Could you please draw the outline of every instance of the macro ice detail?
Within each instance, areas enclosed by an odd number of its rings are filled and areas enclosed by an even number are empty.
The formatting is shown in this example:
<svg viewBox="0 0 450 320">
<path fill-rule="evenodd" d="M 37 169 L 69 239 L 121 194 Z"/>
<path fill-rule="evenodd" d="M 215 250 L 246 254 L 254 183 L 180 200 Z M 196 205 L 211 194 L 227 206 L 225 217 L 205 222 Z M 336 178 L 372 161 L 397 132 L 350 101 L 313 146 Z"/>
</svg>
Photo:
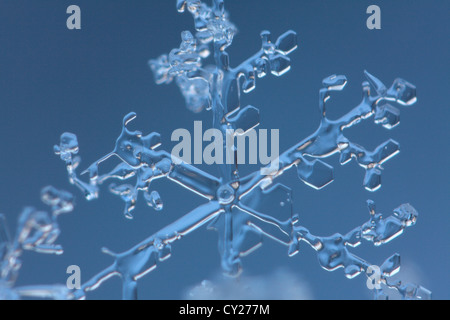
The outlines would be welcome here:
<svg viewBox="0 0 450 320">
<path fill-rule="evenodd" d="M 61 232 L 57 222 L 59 215 L 70 212 L 74 209 L 74 198 L 72 194 L 66 191 L 57 189 L 51 186 L 47 186 L 41 190 L 41 200 L 51 208 L 51 213 L 40 211 L 32 207 L 25 207 L 19 217 L 17 229 L 15 235 L 11 237 L 4 215 L 0 215 L 0 300 L 7 299 L 17 299 L 25 297 L 33 297 L 59 299 L 71 299 L 74 297 L 71 291 L 64 285 L 48 285 L 17 287 L 14 286 L 20 269 L 22 265 L 20 258 L 25 250 L 38 252 L 39 253 L 59 255 L 63 253 L 63 248 L 55 242 Z"/>
<path fill-rule="evenodd" d="M 320 267 L 330 272 L 342 268 L 346 277 L 353 278 L 364 272 L 370 280 L 371 264 L 351 252 L 351 248 L 359 245 L 364 240 L 378 246 L 391 241 L 417 222 L 418 212 L 409 204 L 401 204 L 388 218 L 376 211 L 375 203 L 368 199 L 369 219 L 344 235 L 338 233 L 328 236 L 316 236 L 300 223 L 300 217 L 294 213 L 292 189 L 275 181 L 286 171 L 294 167 L 301 182 L 315 189 L 324 188 L 334 180 L 333 167 L 323 160 L 337 153 L 342 166 L 353 160 L 364 169 L 363 186 L 372 193 L 381 187 L 381 174 L 385 163 L 400 152 L 399 142 L 387 140 L 371 151 L 349 140 L 344 134 L 346 129 L 372 117 L 376 123 L 389 130 L 399 125 L 400 111 L 394 104 L 408 107 L 416 102 L 416 87 L 403 79 L 396 79 L 388 89 L 380 79 L 365 71 L 365 80 L 362 84 L 363 100 L 348 112 L 337 119 L 328 119 L 326 108 L 331 95 L 343 90 L 348 81 L 344 75 L 332 75 L 324 79 L 319 94 L 320 121 L 317 130 L 280 154 L 278 169 L 267 166 L 263 172 L 258 171 L 241 177 L 238 164 L 219 164 L 220 176 L 216 177 L 182 161 L 174 161 L 171 154 L 161 148 L 161 138 L 157 132 L 143 133 L 130 128 L 137 115 L 132 111 L 124 117 L 120 134 L 111 152 L 101 157 L 81 173 L 88 175 L 89 181 L 85 182 L 78 176 L 77 169 L 80 162 L 77 136 L 71 133 L 63 133 L 54 151 L 65 163 L 70 183 L 79 188 L 87 200 L 98 198 L 101 186 L 110 180 L 109 191 L 119 196 L 124 202 L 124 217 L 131 219 L 141 192 L 146 204 L 157 211 L 163 210 L 163 200 L 153 185 L 155 180 L 165 178 L 182 186 L 205 199 L 205 203 L 194 209 L 128 250 L 118 254 L 104 247 L 103 252 L 112 257 L 113 263 L 83 284 L 79 290 L 66 291 L 56 286 L 52 297 L 81 299 L 111 277 L 118 276 L 123 280 L 123 299 L 138 299 L 138 280 L 152 271 L 161 262 L 170 257 L 172 244 L 200 227 L 206 226 L 219 234 L 218 248 L 224 273 L 237 278 L 242 270 L 242 258 L 259 248 L 264 237 L 285 245 L 289 257 L 298 253 L 302 242 L 316 251 Z M 177 0 L 177 8 L 180 12 L 189 11 L 194 18 L 196 32 L 182 31 L 180 47 L 148 62 L 157 84 L 168 84 L 175 81 L 185 99 L 187 108 L 194 112 L 211 112 L 213 128 L 218 129 L 225 136 L 229 129 L 246 131 L 259 125 L 259 109 L 253 106 L 240 106 L 240 94 L 255 90 L 256 80 L 269 74 L 280 76 L 290 70 L 290 53 L 297 49 L 297 34 L 290 30 L 281 35 L 273 43 L 270 31 L 261 32 L 261 48 L 252 56 L 234 68 L 226 50 L 230 46 L 237 29 L 229 20 L 223 0 L 213 0 L 211 7 L 198 0 Z M 24 292 L 13 288 L 14 274 L 19 268 L 14 264 L 23 249 L 49 253 L 61 253 L 61 248 L 53 244 L 59 232 L 55 217 L 74 208 L 69 195 L 47 187 L 42 200 L 52 208 L 52 217 L 26 208 L 20 225 L 32 226 L 37 235 L 33 237 L 23 226 L 12 243 L 0 218 L 0 248 L 1 268 L 0 297 L 18 298 Z M 393 282 L 388 279 L 400 270 L 400 255 L 394 254 L 380 265 L 381 274 L 377 283 L 398 291 L 404 299 L 430 299 L 432 292 L 418 285 Z M 121 162 L 109 172 L 100 174 L 100 165 L 112 157 L 117 157 Z M 387 291 L 377 286 L 374 298 L 381 299 L 388 297 Z M 36 291 L 44 296 L 50 291 L 42 288 Z M 208 65 L 209 57 L 215 64 Z"/>
</svg>

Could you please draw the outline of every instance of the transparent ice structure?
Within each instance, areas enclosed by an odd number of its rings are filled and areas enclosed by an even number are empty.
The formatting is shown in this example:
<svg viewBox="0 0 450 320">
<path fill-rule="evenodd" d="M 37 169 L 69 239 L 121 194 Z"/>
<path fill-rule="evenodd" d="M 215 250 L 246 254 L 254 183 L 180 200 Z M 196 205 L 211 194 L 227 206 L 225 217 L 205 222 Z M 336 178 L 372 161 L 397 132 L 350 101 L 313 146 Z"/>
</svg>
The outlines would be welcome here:
<svg viewBox="0 0 450 320">
<path fill-rule="evenodd" d="M 69 289 L 63 285 L 16 287 L 15 282 L 21 265 L 20 257 L 25 249 L 50 254 L 61 254 L 64 250 L 55 243 L 60 232 L 57 222 L 58 215 L 74 210 L 73 195 L 48 186 L 42 190 L 42 201 L 51 207 L 51 214 L 28 207 L 21 214 L 16 234 L 11 237 L 4 218 L 0 214 L 0 299 L 15 299 L 30 297 L 65 299 L 81 299 L 112 277 L 117 276 L 123 281 L 123 299 L 138 299 L 138 280 L 154 270 L 157 265 L 170 257 L 172 244 L 191 232 L 205 226 L 218 232 L 221 264 L 224 273 L 237 278 L 242 270 L 241 258 L 259 248 L 264 237 L 284 245 L 289 256 L 296 255 L 302 242 L 316 251 L 320 266 L 329 272 L 341 268 L 348 279 L 363 273 L 372 282 L 373 265 L 352 253 L 351 249 L 364 241 L 372 242 L 377 247 L 391 241 L 417 222 L 418 213 L 411 204 L 402 204 L 389 216 L 384 216 L 376 210 L 375 203 L 368 199 L 368 221 L 343 234 L 319 236 L 300 224 L 298 216 L 292 212 L 292 189 L 277 182 L 277 178 L 290 169 L 296 170 L 300 180 L 313 189 L 322 189 L 333 181 L 333 167 L 326 163 L 325 159 L 339 152 L 340 164 L 348 164 L 352 159 L 365 170 L 364 187 L 372 192 L 380 188 L 382 167 L 387 161 L 399 153 L 399 144 L 393 140 L 386 141 L 373 150 L 368 150 L 345 137 L 345 129 L 371 118 L 389 131 L 399 124 L 399 107 L 408 107 L 416 103 L 416 87 L 403 79 L 397 79 L 387 88 L 380 79 L 365 71 L 365 80 L 362 84 L 363 97 L 361 103 L 336 120 L 327 118 L 326 105 L 332 94 L 345 88 L 348 79 L 342 75 L 332 75 L 324 79 L 319 94 L 320 121 L 316 131 L 279 155 L 279 167 L 241 176 L 237 164 L 221 164 L 219 178 L 181 161 L 174 161 L 170 153 L 161 148 L 160 135 L 155 132 L 146 134 L 131 129 L 131 122 L 137 115 L 132 112 L 123 117 L 122 130 L 111 152 L 101 157 L 81 173 L 88 174 L 88 181 L 83 181 L 77 173 L 79 149 L 76 134 L 64 133 L 54 151 L 65 163 L 70 183 L 80 189 L 87 200 L 98 198 L 100 189 L 107 180 L 113 180 L 108 189 L 124 201 L 124 216 L 133 219 L 133 211 L 141 193 L 148 206 L 157 211 L 163 210 L 163 200 L 151 182 L 164 177 L 182 186 L 204 199 L 204 203 L 121 254 L 106 248 L 102 251 L 112 257 L 112 264 L 94 275 L 78 289 Z M 270 74 L 278 77 L 290 70 L 290 53 L 297 49 L 297 34 L 290 30 L 275 38 L 267 31 L 261 32 L 261 48 L 252 56 L 237 66 L 231 67 L 227 51 L 237 30 L 229 20 L 223 0 L 213 0 L 211 7 L 199 0 L 177 0 L 177 9 L 181 12 L 188 11 L 193 15 L 196 32 L 182 31 L 180 47 L 148 62 L 157 84 L 176 83 L 185 99 L 187 108 L 194 112 L 210 112 L 212 117 L 212 126 L 224 135 L 230 129 L 247 131 L 259 125 L 259 109 L 251 105 L 240 106 L 240 95 L 255 90 L 256 80 Z M 373 284 L 376 299 L 388 299 L 386 288 L 395 289 L 405 299 L 431 299 L 431 292 L 422 286 L 389 280 L 400 268 L 400 256 L 396 252 L 378 267 L 380 275 Z M 290 217 L 282 221 L 274 217 L 274 212 L 266 212 L 267 203 L 278 204 L 290 210 Z M 120 159 L 120 164 L 108 173 L 99 174 L 99 166 L 113 156 Z M 224 143 L 224 153 L 229 151 Z M 206 65 L 212 59 L 214 64 Z"/>
</svg>

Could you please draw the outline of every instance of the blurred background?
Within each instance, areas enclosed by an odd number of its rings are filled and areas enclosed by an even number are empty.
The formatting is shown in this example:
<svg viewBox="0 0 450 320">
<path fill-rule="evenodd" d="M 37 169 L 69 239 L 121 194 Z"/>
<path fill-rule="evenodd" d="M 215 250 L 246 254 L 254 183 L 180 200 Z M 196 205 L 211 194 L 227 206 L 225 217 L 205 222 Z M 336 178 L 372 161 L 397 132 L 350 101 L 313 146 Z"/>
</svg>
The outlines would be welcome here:
<svg viewBox="0 0 450 320">
<path fill-rule="evenodd" d="M 17 285 L 65 283 L 67 265 L 80 265 L 82 283 L 111 263 L 113 259 L 99 251 L 104 246 L 116 252 L 124 251 L 204 202 L 202 198 L 165 179 L 154 181 L 152 188 L 159 191 L 164 202 L 164 210 L 156 213 L 140 199 L 132 221 L 123 218 L 123 201 L 103 187 L 99 199 L 87 202 L 77 188 L 68 183 L 65 166 L 52 150 L 64 131 L 77 134 L 80 147 L 81 169 L 112 150 L 120 132 L 123 116 L 134 110 L 139 117 L 130 126 L 145 133 L 156 131 L 162 135 L 162 148 L 170 151 L 174 144 L 169 137 L 177 127 L 192 130 L 195 119 L 210 124 L 211 116 L 208 110 L 196 115 L 185 108 L 183 98 L 175 84 L 157 86 L 147 65 L 148 60 L 179 46 L 181 30 L 195 31 L 190 13 L 179 14 L 174 1 L 62 0 L 31 1 L 0 0 L 0 212 L 6 215 L 11 233 L 15 230 L 18 216 L 25 205 L 48 210 L 40 201 L 40 189 L 47 185 L 73 192 L 77 199 L 75 211 L 59 218 L 62 235 L 57 242 L 63 245 L 65 253 L 59 257 L 26 252 Z M 449 172 L 448 160 L 449 154 L 449 24 L 450 2 L 442 0 L 426 1 L 360 1 L 226 0 L 225 7 L 239 30 L 229 50 L 231 64 L 235 66 L 260 49 L 260 31 L 271 30 L 274 39 L 290 28 L 298 33 L 299 49 L 291 53 L 292 69 L 280 78 L 269 76 L 257 80 L 255 91 L 241 96 L 241 105 L 253 104 L 261 110 L 261 128 L 280 129 L 280 152 L 287 149 L 314 131 L 319 124 L 318 95 L 322 79 L 332 74 L 345 74 L 349 80 L 345 90 L 334 94 L 327 106 L 330 119 L 343 115 L 360 102 L 363 71 L 367 70 L 390 86 L 395 78 L 401 77 L 417 86 L 418 101 L 414 106 L 401 108 L 401 125 L 389 131 L 368 120 L 346 131 L 347 137 L 371 150 L 389 138 L 400 142 L 401 153 L 386 163 L 381 188 L 372 194 L 362 187 L 364 171 L 353 162 L 341 167 L 336 155 L 325 161 L 335 167 L 335 181 L 321 191 L 311 189 L 298 179 L 295 170 L 287 171 L 280 181 L 293 189 L 295 211 L 300 215 L 300 223 L 316 235 L 345 233 L 368 220 L 367 199 L 375 200 L 378 210 L 386 215 L 402 203 L 411 203 L 419 212 L 418 223 L 392 242 L 376 248 L 366 241 L 352 251 L 377 266 L 396 251 L 402 256 L 401 280 L 419 283 L 432 291 L 435 299 L 449 299 Z M 172 257 L 139 282 L 139 298 L 146 299 L 208 298 L 200 284 L 204 280 L 218 288 L 212 298 L 301 299 L 371 299 L 364 275 L 348 281 L 341 270 L 327 272 L 319 266 L 315 252 L 304 244 L 299 254 L 289 259 L 285 247 L 266 239 L 262 247 L 243 260 L 244 271 L 240 285 L 222 280 L 216 233 L 202 228 L 172 245 Z M 113 278 L 87 297 L 93 299 L 121 299 L 120 278 Z M 81 30 L 68 30 L 66 9 L 71 3 L 81 7 Z M 381 30 L 368 30 L 366 9 L 371 3 L 381 7 Z M 204 170 L 218 176 L 217 167 L 200 166 Z"/>
</svg>

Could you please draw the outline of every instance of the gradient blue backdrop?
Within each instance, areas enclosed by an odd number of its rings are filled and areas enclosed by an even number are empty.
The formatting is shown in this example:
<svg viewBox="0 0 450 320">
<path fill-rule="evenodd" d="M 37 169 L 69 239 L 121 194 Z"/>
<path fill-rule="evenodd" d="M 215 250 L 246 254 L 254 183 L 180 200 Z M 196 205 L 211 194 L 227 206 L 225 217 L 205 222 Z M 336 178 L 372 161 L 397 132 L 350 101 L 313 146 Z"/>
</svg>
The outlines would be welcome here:
<svg viewBox="0 0 450 320">
<path fill-rule="evenodd" d="M 192 15 L 176 13 L 175 0 L 122 1 L 106 0 L 42 1 L 0 0 L 0 212 L 6 214 L 11 230 L 15 229 L 18 215 L 25 204 L 44 208 L 39 199 L 40 189 L 48 184 L 71 191 L 77 196 L 77 210 L 59 219 L 62 232 L 58 242 L 65 247 L 65 254 L 57 257 L 26 252 L 18 284 L 65 283 L 67 266 L 73 264 L 81 266 L 83 281 L 108 265 L 112 259 L 99 251 L 103 245 L 117 252 L 125 250 L 203 202 L 199 197 L 166 180 L 158 180 L 152 186 L 160 192 L 165 204 L 163 212 L 154 212 L 142 202 L 138 204 L 134 220 L 128 222 L 122 214 L 123 202 L 103 189 L 99 200 L 87 202 L 76 189 L 68 183 L 64 165 L 53 153 L 52 148 L 64 131 L 78 134 L 83 168 L 112 149 L 121 128 L 122 117 L 132 110 L 139 114 L 132 127 L 146 132 L 155 131 L 162 133 L 163 148 L 171 150 L 170 134 L 176 128 L 192 129 L 194 119 L 210 123 L 210 113 L 193 114 L 184 107 L 184 101 L 176 85 L 156 86 L 146 61 L 179 46 L 181 30 L 193 30 Z M 261 128 L 280 128 L 280 149 L 284 150 L 314 131 L 318 124 L 318 94 L 322 78 L 335 73 L 347 75 L 349 82 L 344 92 L 333 95 L 328 108 L 332 118 L 341 115 L 360 102 L 364 68 L 389 85 L 399 76 L 417 85 L 418 103 L 411 107 L 401 108 L 401 125 L 390 131 L 367 121 L 347 131 L 350 139 L 372 149 L 390 137 L 401 143 L 401 153 L 385 165 L 382 189 L 372 194 L 362 188 L 363 170 L 353 163 L 340 167 L 336 155 L 326 161 L 335 166 L 335 181 L 325 189 L 316 192 L 299 181 L 294 170 L 287 172 L 281 181 L 294 189 L 295 210 L 300 214 L 300 223 L 319 236 L 346 232 L 369 219 L 365 203 L 368 198 L 375 200 L 380 211 L 389 214 L 401 203 L 410 202 L 420 213 L 418 224 L 387 245 L 376 248 L 365 242 L 353 251 L 372 263 L 379 264 L 396 251 L 400 253 L 405 267 L 414 267 L 422 285 L 432 290 L 435 298 L 448 299 L 449 295 L 449 153 L 449 24 L 450 2 L 442 0 L 426 1 L 312 1 L 228 0 L 225 5 L 239 31 L 229 51 L 232 65 L 238 64 L 260 48 L 259 31 L 266 29 L 276 36 L 289 29 L 296 30 L 300 40 L 299 49 L 291 54 L 292 70 L 281 78 L 270 76 L 258 80 L 256 90 L 242 97 L 242 105 L 251 104 L 261 109 Z M 139 283 L 140 297 L 147 299 L 179 299 L 186 289 L 216 275 L 220 268 L 216 233 L 202 229 L 173 245 L 172 257 Z M 264 246 L 244 260 L 245 275 L 267 275 L 279 267 L 287 268 L 309 283 L 314 297 L 321 299 L 363 299 L 371 297 L 363 276 L 348 281 L 341 270 L 326 272 L 320 268 L 314 252 L 305 245 L 298 256 L 289 259 L 286 248 L 266 240 Z M 82 30 L 69 31 L 66 27 L 66 8 L 72 4 L 80 5 L 82 12 Z M 372 4 L 380 5 L 382 12 L 382 29 L 370 31 L 366 27 L 366 8 Z M 88 297 L 120 299 L 120 280 L 114 278 Z M 216 175 L 215 168 L 203 168 Z"/>
</svg>

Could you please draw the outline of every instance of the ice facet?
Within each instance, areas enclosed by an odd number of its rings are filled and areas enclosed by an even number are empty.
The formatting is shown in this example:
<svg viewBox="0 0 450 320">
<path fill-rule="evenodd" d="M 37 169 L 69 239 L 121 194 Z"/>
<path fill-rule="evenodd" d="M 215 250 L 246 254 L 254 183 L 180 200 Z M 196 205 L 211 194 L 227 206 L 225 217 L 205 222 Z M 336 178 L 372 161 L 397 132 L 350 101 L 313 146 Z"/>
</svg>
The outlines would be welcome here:
<svg viewBox="0 0 450 320">
<path fill-rule="evenodd" d="M 275 44 L 276 50 L 281 53 L 285 55 L 289 54 L 297 48 L 298 44 L 297 38 L 297 34 L 294 31 L 290 30 L 279 36 Z"/>
<path fill-rule="evenodd" d="M 320 189 L 324 187 L 330 183 L 334 180 L 333 175 L 333 167 L 320 160 L 315 160 L 308 164 L 298 166 L 298 174 L 300 178 L 308 185 L 316 189 Z"/>
<path fill-rule="evenodd" d="M 371 168 L 366 171 L 366 174 L 364 179 L 364 183 L 363 183 L 365 188 L 370 191 L 374 191 L 380 188 L 381 186 L 381 172 L 379 169 L 375 168 Z"/>
<path fill-rule="evenodd" d="M 394 107 L 389 104 L 385 104 L 385 105 L 377 107 L 375 115 L 375 123 L 383 125 L 383 127 L 388 128 L 386 129 L 391 129 L 398 125 L 400 121 L 400 110 Z"/>
</svg>

